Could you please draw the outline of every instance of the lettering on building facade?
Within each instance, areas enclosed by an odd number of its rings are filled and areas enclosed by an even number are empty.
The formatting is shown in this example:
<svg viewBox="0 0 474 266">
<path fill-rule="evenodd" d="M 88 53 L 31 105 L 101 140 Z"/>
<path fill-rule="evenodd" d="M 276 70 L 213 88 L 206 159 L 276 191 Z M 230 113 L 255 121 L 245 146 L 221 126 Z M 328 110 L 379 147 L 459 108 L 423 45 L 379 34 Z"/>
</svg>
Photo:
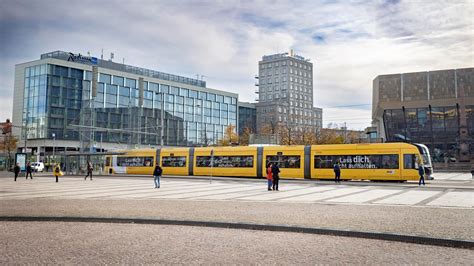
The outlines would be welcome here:
<svg viewBox="0 0 474 266">
<path fill-rule="evenodd" d="M 67 61 L 76 62 L 85 62 L 93 64 L 97 64 L 97 59 L 96 57 L 84 56 L 79 53 L 80 54 L 69 53 L 69 56 Z"/>
</svg>

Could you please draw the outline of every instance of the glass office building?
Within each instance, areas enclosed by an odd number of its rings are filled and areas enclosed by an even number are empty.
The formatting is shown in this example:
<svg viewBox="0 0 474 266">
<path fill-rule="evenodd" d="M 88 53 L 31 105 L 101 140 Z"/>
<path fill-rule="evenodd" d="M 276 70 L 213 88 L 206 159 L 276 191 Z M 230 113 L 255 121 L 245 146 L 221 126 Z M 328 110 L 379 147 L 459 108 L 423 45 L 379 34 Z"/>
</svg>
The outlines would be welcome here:
<svg viewBox="0 0 474 266">
<path fill-rule="evenodd" d="M 19 64 L 15 67 L 14 105 L 13 110 L 14 135 L 20 136 L 19 147 L 27 147 L 39 155 L 51 152 L 54 145 L 56 151 L 75 150 L 89 151 L 100 149 L 120 149 L 133 147 L 166 146 L 200 146 L 213 144 L 222 138 L 226 127 L 231 124 L 237 127 L 238 111 L 238 94 L 207 88 L 204 81 L 122 64 L 83 55 L 58 51 L 41 55 L 40 60 Z"/>
<path fill-rule="evenodd" d="M 238 112 L 239 112 L 238 130 L 238 134 L 240 135 L 242 134 L 244 129 L 247 128 L 253 133 L 256 133 L 256 105 L 252 103 L 243 102 L 239 102 Z"/>
<path fill-rule="evenodd" d="M 434 162 L 455 161 L 462 161 L 466 162 L 474 158 L 474 68 L 465 68 L 424 72 L 382 75 L 375 78 L 373 84 L 373 122 L 377 127 L 380 134 L 386 141 L 405 141 L 426 144 L 430 149 Z"/>
</svg>

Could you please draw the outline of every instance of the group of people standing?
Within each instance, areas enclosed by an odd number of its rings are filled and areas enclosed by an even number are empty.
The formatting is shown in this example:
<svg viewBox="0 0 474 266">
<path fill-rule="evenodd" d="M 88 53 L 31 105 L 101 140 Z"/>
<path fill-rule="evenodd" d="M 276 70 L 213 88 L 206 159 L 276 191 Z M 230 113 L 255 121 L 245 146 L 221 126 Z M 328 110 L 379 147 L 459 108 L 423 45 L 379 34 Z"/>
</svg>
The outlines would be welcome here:
<svg viewBox="0 0 474 266">
<path fill-rule="evenodd" d="M 29 161 L 26 166 L 26 178 L 27 180 L 29 176 L 31 180 L 32 179 L 33 179 L 32 173 L 33 171 L 32 167 Z M 14 168 L 13 170 L 14 172 L 14 180 L 16 183 L 17 178 L 19 175 L 21 171 L 21 169 L 19 165 L 19 163 L 17 163 Z"/>
<path fill-rule="evenodd" d="M 53 174 L 55 177 L 57 183 L 59 180 L 59 176 L 63 176 L 65 174 L 61 171 L 61 167 L 59 163 L 54 165 L 53 170 Z M 91 181 L 92 179 L 93 166 L 91 162 L 91 161 L 87 161 L 87 174 L 85 177 L 85 181 L 89 176 Z M 29 176 L 31 180 L 32 178 L 33 180 L 33 169 L 30 162 L 28 162 L 26 166 L 26 178 L 27 180 Z M 14 174 L 14 181 L 16 182 L 17 179 L 21 171 L 21 169 L 19 163 L 18 163 L 14 166 L 13 170 Z"/>
<path fill-rule="evenodd" d="M 278 191 L 279 189 L 279 176 L 280 170 L 277 162 L 273 163 L 269 163 L 267 166 L 267 177 L 268 187 L 268 191 Z"/>
</svg>

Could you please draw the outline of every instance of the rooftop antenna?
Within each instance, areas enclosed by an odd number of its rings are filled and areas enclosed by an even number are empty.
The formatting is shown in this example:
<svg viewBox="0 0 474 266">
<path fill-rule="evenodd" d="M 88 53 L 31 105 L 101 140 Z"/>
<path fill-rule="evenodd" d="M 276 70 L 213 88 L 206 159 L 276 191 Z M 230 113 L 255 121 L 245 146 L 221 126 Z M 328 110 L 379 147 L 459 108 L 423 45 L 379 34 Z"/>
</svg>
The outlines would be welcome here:
<svg viewBox="0 0 474 266">
<path fill-rule="evenodd" d="M 125 62 L 125 58 L 123 58 L 122 63 L 122 64 L 126 64 L 123 62 Z"/>
<path fill-rule="evenodd" d="M 114 57 L 114 53 L 112 51 L 110 54 L 110 60 L 108 61 L 112 61 Z"/>
<path fill-rule="evenodd" d="M 103 60 L 103 49 L 102 47 L 101 54 L 101 60 Z"/>
</svg>

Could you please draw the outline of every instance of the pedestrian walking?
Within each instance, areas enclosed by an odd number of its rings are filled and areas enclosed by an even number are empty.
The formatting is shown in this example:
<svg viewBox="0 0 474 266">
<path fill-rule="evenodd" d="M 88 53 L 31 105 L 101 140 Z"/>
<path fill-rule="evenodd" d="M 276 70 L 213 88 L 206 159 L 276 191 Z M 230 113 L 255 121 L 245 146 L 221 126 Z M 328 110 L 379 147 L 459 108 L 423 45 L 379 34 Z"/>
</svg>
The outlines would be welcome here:
<svg viewBox="0 0 474 266">
<path fill-rule="evenodd" d="M 58 182 L 58 178 L 59 176 L 63 176 L 63 171 L 62 173 L 61 168 L 59 164 L 56 164 L 54 168 L 54 175 L 56 179 L 56 182 Z"/>
<path fill-rule="evenodd" d="M 268 191 L 271 191 L 272 189 L 273 178 L 272 171 L 272 165 L 270 162 L 267 166 L 266 170 L 267 172 L 267 177 L 266 175 L 267 179 L 268 187 Z"/>
<path fill-rule="evenodd" d="M 276 190 L 277 192 L 279 189 L 279 176 L 280 170 L 278 165 L 278 161 L 277 163 L 276 161 L 272 167 L 272 174 L 273 182 L 272 186 L 274 191 Z"/>
<path fill-rule="evenodd" d="M 163 170 L 162 169 L 158 164 L 157 164 L 154 170 L 153 176 L 154 176 L 155 189 L 156 188 L 160 188 L 160 179 L 162 175 Z"/>
<path fill-rule="evenodd" d="M 31 162 L 28 162 L 26 168 L 26 178 L 27 180 L 29 175 L 31 179 L 33 179 L 32 174 L 32 167 L 30 163 Z"/>
<path fill-rule="evenodd" d="M 19 163 L 17 163 L 14 168 L 13 171 L 14 169 L 14 180 L 16 183 L 16 180 L 19 174 L 21 169 L 20 168 Z"/>
<path fill-rule="evenodd" d="M 340 162 L 336 162 L 334 165 L 335 181 L 335 183 L 340 183 L 341 169 L 339 163 Z"/>
<path fill-rule="evenodd" d="M 90 176 L 90 180 L 92 181 L 92 177 L 93 167 L 92 163 L 89 161 L 88 160 L 86 168 L 87 174 L 85 177 L 85 181 L 89 175 Z"/>
<path fill-rule="evenodd" d="M 423 164 L 420 163 L 418 169 L 418 170 L 420 177 L 419 181 L 419 185 L 420 187 L 422 182 L 424 187 L 425 186 L 425 182 L 424 177 L 425 172 L 424 169 Z"/>
</svg>

